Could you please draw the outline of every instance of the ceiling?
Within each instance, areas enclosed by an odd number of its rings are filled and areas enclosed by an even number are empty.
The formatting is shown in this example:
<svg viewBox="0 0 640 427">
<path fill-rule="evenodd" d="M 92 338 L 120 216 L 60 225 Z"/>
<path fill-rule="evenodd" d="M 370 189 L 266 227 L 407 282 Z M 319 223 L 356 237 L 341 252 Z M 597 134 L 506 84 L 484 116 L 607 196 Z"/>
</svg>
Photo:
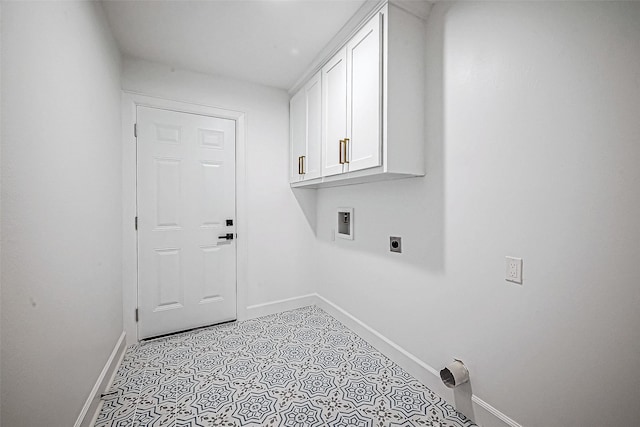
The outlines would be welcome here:
<svg viewBox="0 0 640 427">
<path fill-rule="evenodd" d="M 365 2 L 365 0 L 216 0 L 202 1 L 182 0 L 160 1 L 125 1 L 103 0 L 102 4 L 112 31 L 122 53 L 127 56 L 163 63 L 178 68 L 234 78 L 284 89 L 290 89 L 325 46 Z"/>
</svg>

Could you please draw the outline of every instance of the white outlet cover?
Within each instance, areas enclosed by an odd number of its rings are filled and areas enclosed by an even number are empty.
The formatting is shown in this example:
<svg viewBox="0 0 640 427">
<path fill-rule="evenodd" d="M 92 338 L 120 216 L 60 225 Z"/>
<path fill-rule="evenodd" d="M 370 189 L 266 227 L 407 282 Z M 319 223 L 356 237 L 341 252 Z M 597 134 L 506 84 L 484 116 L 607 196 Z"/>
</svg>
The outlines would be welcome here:
<svg viewBox="0 0 640 427">
<path fill-rule="evenodd" d="M 522 258 L 518 258 L 506 256 L 506 263 L 505 280 L 515 283 L 522 284 L 522 267 L 523 263 Z"/>
</svg>

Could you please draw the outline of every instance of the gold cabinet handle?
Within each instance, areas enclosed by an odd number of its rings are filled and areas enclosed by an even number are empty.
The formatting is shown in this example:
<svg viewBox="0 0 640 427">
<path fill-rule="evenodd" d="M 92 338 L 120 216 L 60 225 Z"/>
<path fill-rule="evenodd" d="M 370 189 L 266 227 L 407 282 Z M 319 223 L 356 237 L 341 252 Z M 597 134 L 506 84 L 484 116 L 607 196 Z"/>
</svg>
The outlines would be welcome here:
<svg viewBox="0 0 640 427">
<path fill-rule="evenodd" d="M 298 159 L 298 174 L 301 175 L 302 173 L 302 156 L 299 156 Z"/>
<path fill-rule="evenodd" d="M 343 155 L 343 148 L 344 140 L 340 140 L 339 143 L 339 164 L 344 164 Z"/>
<path fill-rule="evenodd" d="M 302 170 L 301 174 L 305 174 L 306 172 L 305 162 L 306 160 L 306 156 L 301 156 L 301 170 Z"/>
<path fill-rule="evenodd" d="M 348 164 L 349 163 L 348 156 L 348 148 L 349 138 L 345 138 L 344 141 L 344 163 Z"/>
</svg>

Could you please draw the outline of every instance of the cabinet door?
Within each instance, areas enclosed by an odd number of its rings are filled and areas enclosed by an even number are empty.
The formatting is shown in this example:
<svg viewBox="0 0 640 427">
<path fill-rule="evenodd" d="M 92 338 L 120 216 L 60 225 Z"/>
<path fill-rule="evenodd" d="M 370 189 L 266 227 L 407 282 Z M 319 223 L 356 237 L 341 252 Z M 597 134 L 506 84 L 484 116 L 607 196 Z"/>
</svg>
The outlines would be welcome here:
<svg viewBox="0 0 640 427">
<path fill-rule="evenodd" d="M 304 156 L 306 151 L 306 106 L 305 93 L 304 88 L 291 98 L 290 103 L 290 182 L 297 182 L 302 180 L 304 176 L 301 169 L 302 156 Z"/>
<path fill-rule="evenodd" d="M 382 157 L 382 131 L 381 126 L 382 108 L 382 41 L 380 29 L 380 21 L 382 17 L 379 13 L 367 23 L 346 45 L 348 81 L 347 85 L 348 95 L 348 103 L 347 107 L 348 115 L 348 171 L 354 171 L 381 165 Z"/>
<path fill-rule="evenodd" d="M 321 157 L 322 151 L 321 147 L 322 123 L 321 119 L 322 115 L 321 73 L 319 71 L 305 87 L 306 101 L 306 121 L 307 125 L 306 132 L 306 156 L 304 160 L 304 179 L 306 180 L 321 177 Z"/>
<path fill-rule="evenodd" d="M 340 160 L 341 141 L 347 137 L 347 74 L 346 51 L 343 47 L 322 69 L 322 103 L 323 107 L 322 121 L 323 125 L 322 140 L 323 153 L 322 168 L 322 177 L 343 173 L 343 165 Z"/>
</svg>

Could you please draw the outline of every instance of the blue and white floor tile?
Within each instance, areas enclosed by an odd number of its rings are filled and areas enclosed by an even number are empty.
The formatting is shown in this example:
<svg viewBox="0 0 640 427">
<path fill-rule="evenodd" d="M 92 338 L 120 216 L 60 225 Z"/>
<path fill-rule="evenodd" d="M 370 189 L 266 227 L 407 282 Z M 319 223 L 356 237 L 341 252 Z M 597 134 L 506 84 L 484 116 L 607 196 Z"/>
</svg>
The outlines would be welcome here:
<svg viewBox="0 0 640 427">
<path fill-rule="evenodd" d="M 272 426 L 305 427 L 325 426 L 346 427 L 428 426 L 435 427 L 473 427 L 473 423 L 338 321 L 319 308 L 311 306 L 257 319 L 221 325 L 175 335 L 129 347 L 112 386 L 113 396 L 105 400 L 95 426 L 154 427 Z"/>
</svg>

